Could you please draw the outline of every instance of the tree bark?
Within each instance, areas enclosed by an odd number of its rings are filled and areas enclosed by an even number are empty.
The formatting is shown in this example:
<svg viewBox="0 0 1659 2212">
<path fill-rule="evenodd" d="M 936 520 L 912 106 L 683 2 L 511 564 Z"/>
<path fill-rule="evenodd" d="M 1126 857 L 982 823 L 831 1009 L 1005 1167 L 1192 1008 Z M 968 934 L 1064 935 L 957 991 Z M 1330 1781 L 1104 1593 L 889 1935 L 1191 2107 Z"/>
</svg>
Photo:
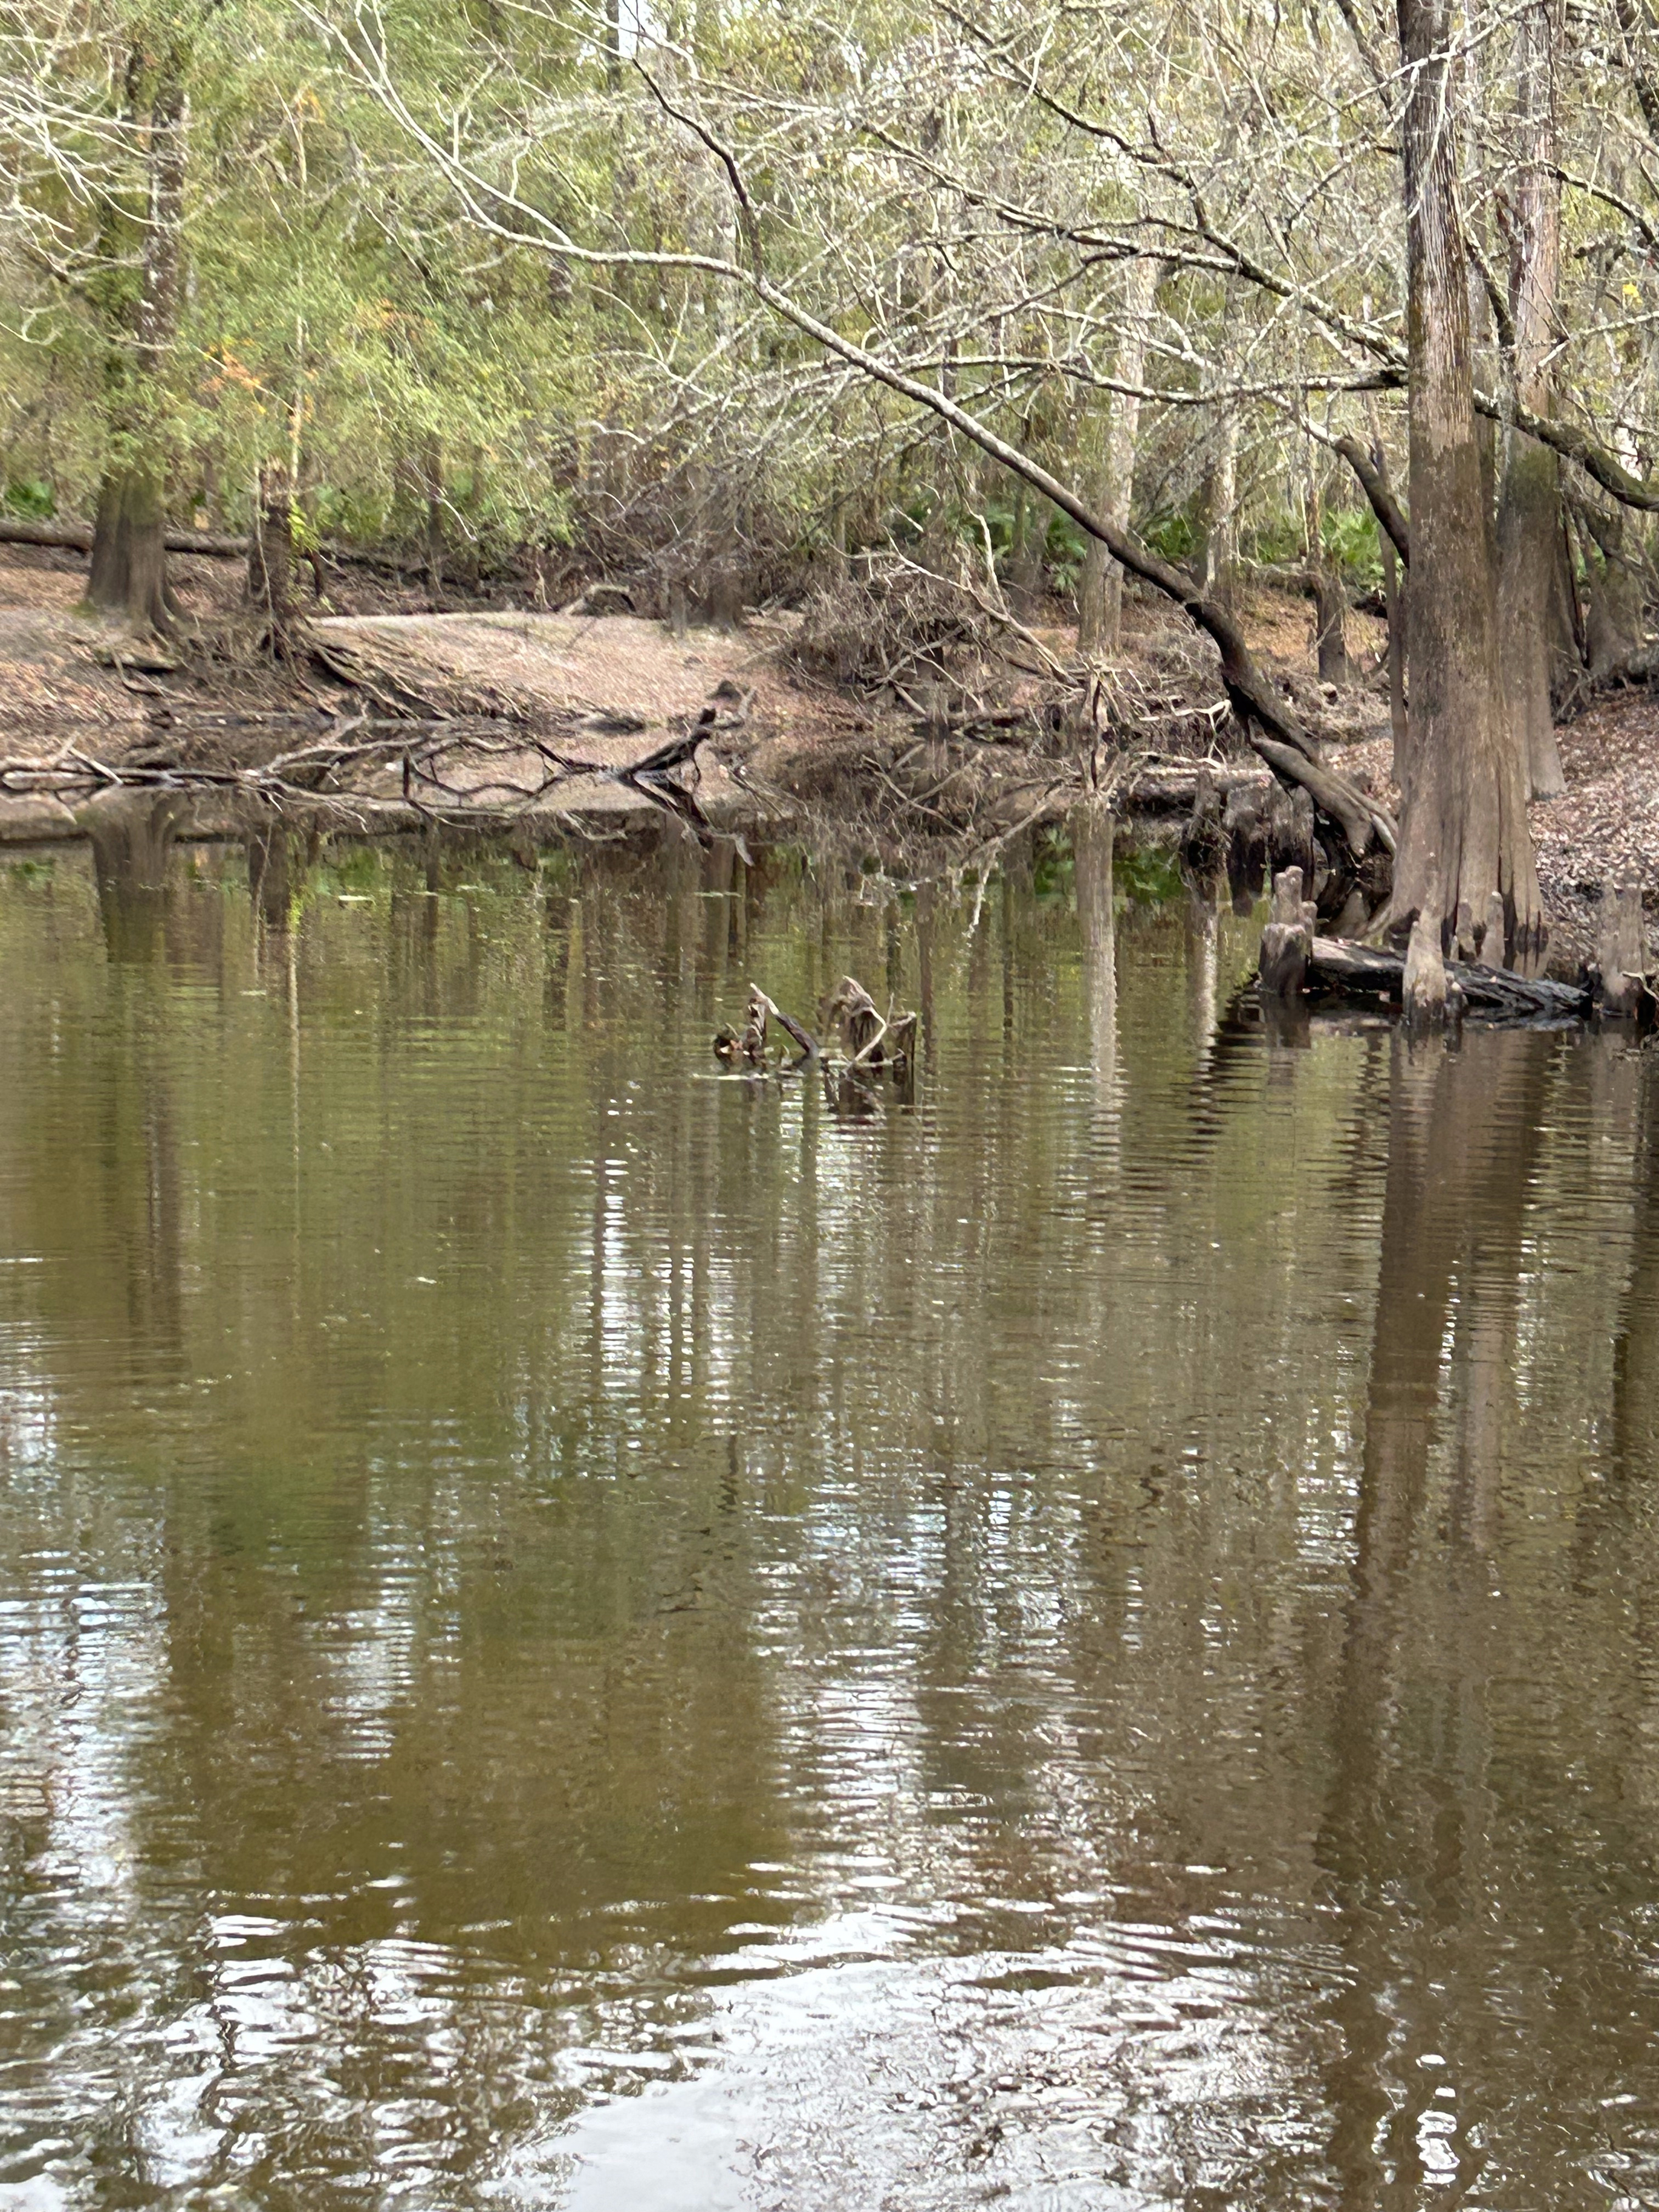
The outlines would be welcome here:
<svg viewBox="0 0 1659 2212">
<path fill-rule="evenodd" d="M 248 562 L 248 595 L 250 602 L 265 612 L 272 644 L 280 644 L 291 627 L 293 550 L 292 495 L 288 470 L 280 461 L 262 465 L 259 475 L 254 528 L 250 539 Z"/>
<path fill-rule="evenodd" d="M 1488 525 L 1474 399 L 1473 358 L 1452 82 L 1454 28 L 1449 0 L 1398 0 L 1398 21 L 1407 86 L 1401 125 L 1407 235 L 1410 426 L 1412 760 L 1391 912 L 1392 923 L 1413 939 L 1407 970 L 1407 1012 L 1431 1015 L 1445 1007 L 1444 956 L 1455 948 L 1494 957 L 1487 938 L 1493 899 L 1502 902 L 1505 963 L 1528 962 L 1541 952 L 1546 936 L 1525 807 L 1525 769 L 1519 741 L 1505 729 Z"/>
<path fill-rule="evenodd" d="M 140 289 L 127 343 L 116 352 L 110 425 L 112 455 L 100 488 L 87 596 L 89 605 L 123 617 L 140 630 L 164 632 L 172 627 L 167 602 L 162 385 L 177 325 L 188 115 L 185 49 L 174 41 L 165 47 L 156 63 L 150 95 L 148 137 L 148 206 L 140 257 Z"/>
<path fill-rule="evenodd" d="M 1079 651 L 1085 654 L 1115 653 L 1121 641 L 1123 571 L 1098 538 L 1089 538 L 1079 589 Z M 1128 527 L 1133 501 L 1140 404 L 1130 391 L 1113 394 L 1096 489 L 1099 511 L 1121 528 Z M 1131 263 L 1126 281 L 1122 327 L 1117 350 L 1116 380 L 1124 386 L 1139 386 L 1144 374 L 1147 319 L 1155 297 L 1158 270 L 1157 262 L 1146 258 Z"/>
<path fill-rule="evenodd" d="M 1601 514 L 1585 503 L 1577 509 L 1583 527 L 1588 602 L 1585 619 L 1587 661 L 1591 681 L 1599 682 L 1618 674 L 1644 646 L 1642 580 L 1625 547 L 1626 528 L 1622 509 Z"/>
<path fill-rule="evenodd" d="M 1317 473 L 1310 471 L 1304 509 L 1309 583 L 1316 604 L 1316 647 L 1318 673 L 1322 683 L 1345 687 L 1351 679 L 1346 640 L 1346 595 L 1336 566 L 1327 552 L 1323 538 L 1323 499 Z"/>
<path fill-rule="evenodd" d="M 1237 562 L 1235 514 L 1237 481 L 1237 418 L 1233 407 L 1225 404 L 1216 424 L 1211 458 L 1205 471 L 1202 488 L 1203 542 L 1195 567 L 1204 592 L 1214 603 L 1231 611 L 1233 605 Z"/>
<path fill-rule="evenodd" d="M 1404 793 L 1408 762 L 1407 717 L 1405 683 L 1405 652 L 1407 622 L 1404 580 L 1392 540 L 1385 532 L 1382 535 L 1381 554 L 1388 633 L 1388 677 L 1393 757 L 1392 772 L 1395 781 Z"/>
<path fill-rule="evenodd" d="M 1530 788 L 1534 798 L 1558 797 L 1565 787 L 1553 724 L 1553 584 L 1560 494 L 1559 459 L 1551 449 L 1511 429 L 1498 519 L 1498 615 L 1508 711 L 1525 746 Z M 1511 261 L 1516 396 L 1540 416 L 1553 413 L 1553 379 L 1547 364 L 1555 342 L 1560 252 L 1560 195 L 1556 146 L 1556 65 L 1561 27 L 1560 0 L 1534 0 L 1519 15 L 1515 33 L 1517 138 Z"/>
<path fill-rule="evenodd" d="M 1346 641 L 1346 592 L 1340 576 L 1322 552 L 1315 560 L 1310 572 L 1316 604 L 1316 649 L 1318 672 L 1321 682 L 1346 687 L 1352 678 Z"/>
<path fill-rule="evenodd" d="M 1053 512 L 1050 503 L 1039 494 L 1029 493 L 1023 484 L 1018 488 L 1015 509 L 1014 541 L 1011 550 L 1010 574 L 1017 611 L 1029 619 L 1041 613 L 1045 590 L 1047 538 Z"/>
<path fill-rule="evenodd" d="M 1374 453 L 1368 454 L 1358 439 L 1346 435 L 1332 440 L 1333 450 L 1348 460 L 1370 502 L 1382 534 L 1393 544 L 1402 566 L 1408 567 L 1410 560 L 1409 526 L 1389 484 L 1381 440 L 1372 409 Z"/>
</svg>

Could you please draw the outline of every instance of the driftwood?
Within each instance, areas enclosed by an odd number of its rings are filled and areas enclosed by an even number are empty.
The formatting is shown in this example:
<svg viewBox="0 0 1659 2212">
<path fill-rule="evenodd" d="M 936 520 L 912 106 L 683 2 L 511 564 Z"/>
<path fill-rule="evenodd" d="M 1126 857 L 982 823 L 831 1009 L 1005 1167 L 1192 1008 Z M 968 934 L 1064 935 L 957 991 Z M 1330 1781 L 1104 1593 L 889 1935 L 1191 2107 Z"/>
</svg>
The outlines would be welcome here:
<svg viewBox="0 0 1659 2212">
<path fill-rule="evenodd" d="M 822 1017 L 823 1026 L 839 1021 L 843 1048 L 851 1066 L 879 1065 L 883 1058 L 883 1041 L 889 1025 L 879 1014 L 870 994 L 854 977 L 844 976 L 827 1001 Z"/>
<path fill-rule="evenodd" d="M 715 1055 L 729 1065 L 742 1061 L 760 1071 L 767 1065 L 768 1031 L 774 1020 L 799 1048 L 802 1058 L 795 1063 L 797 1068 L 819 1054 L 818 1042 L 805 1028 L 775 1004 L 758 986 L 751 982 L 744 1030 L 737 1031 L 723 1024 L 712 1042 Z"/>
<path fill-rule="evenodd" d="M 812 1062 L 822 1061 L 826 1099 L 836 1111 L 860 1116 L 875 1111 L 878 1094 L 872 1085 L 889 1073 L 902 1099 L 910 1095 L 920 1018 L 914 1012 L 894 1012 L 882 1018 L 868 992 L 852 976 L 844 976 L 824 1004 L 820 1026 L 838 1024 L 845 1059 L 836 1060 L 825 1054 L 812 1034 L 775 1004 L 757 985 L 751 982 L 743 1030 L 723 1024 L 712 1041 L 714 1055 L 728 1066 L 763 1074 L 796 1074 Z M 787 1065 L 771 1065 L 768 1053 L 769 1028 L 775 1021 L 799 1048 L 800 1058 Z"/>
</svg>

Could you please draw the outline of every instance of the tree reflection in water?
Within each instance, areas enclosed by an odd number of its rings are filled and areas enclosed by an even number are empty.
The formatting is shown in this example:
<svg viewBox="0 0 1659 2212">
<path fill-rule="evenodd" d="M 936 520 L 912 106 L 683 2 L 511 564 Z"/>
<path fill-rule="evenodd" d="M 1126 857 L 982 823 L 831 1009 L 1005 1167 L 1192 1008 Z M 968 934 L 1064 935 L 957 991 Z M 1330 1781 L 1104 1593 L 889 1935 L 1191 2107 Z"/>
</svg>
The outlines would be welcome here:
<svg viewBox="0 0 1659 2212">
<path fill-rule="evenodd" d="M 75 861 L 0 884 L 13 1081 L 0 1088 L 0 1758 L 10 2006 L 0 2101 L 0 2179 L 76 2207 L 123 2197 L 354 2207 L 407 2187 L 423 2203 L 893 2204 L 1639 2203 L 1656 2188 L 1654 1393 L 1659 1294 L 1650 1063 L 1618 1038 L 1486 1034 L 1416 1052 L 1380 1030 L 1273 1042 L 1228 1010 L 1253 946 L 1248 924 L 1114 899 L 1109 824 L 1082 823 L 1070 896 L 896 889 L 835 864 L 679 845 L 521 866 L 483 853 L 175 854 L 159 890 Z M 756 981 L 807 1017 L 849 970 L 922 1012 L 916 1091 L 842 1120 L 813 1085 L 720 1081 L 707 1041 Z"/>
</svg>

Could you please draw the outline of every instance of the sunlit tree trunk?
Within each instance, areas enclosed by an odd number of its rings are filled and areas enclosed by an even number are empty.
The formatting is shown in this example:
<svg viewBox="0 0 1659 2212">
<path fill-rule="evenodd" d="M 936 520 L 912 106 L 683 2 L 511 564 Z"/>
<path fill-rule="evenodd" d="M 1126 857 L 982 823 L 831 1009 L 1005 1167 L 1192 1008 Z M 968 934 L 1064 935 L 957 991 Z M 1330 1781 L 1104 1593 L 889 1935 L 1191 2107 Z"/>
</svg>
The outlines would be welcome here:
<svg viewBox="0 0 1659 2212">
<path fill-rule="evenodd" d="M 1121 527 L 1128 528 L 1133 500 L 1140 404 L 1132 391 L 1113 394 L 1095 489 L 1101 513 Z M 1123 571 L 1092 536 L 1088 541 L 1079 586 L 1079 651 L 1085 653 L 1116 652 L 1121 637 Z M 1157 290 L 1158 264 L 1148 258 L 1131 262 L 1126 279 L 1122 326 L 1117 350 L 1115 377 L 1122 385 L 1138 388 L 1144 376 L 1147 321 Z"/>
<path fill-rule="evenodd" d="M 1412 928 L 1405 988 L 1409 1011 L 1429 1014 L 1445 1006 L 1444 954 L 1455 948 L 1517 964 L 1541 952 L 1545 933 L 1527 817 L 1525 760 L 1504 714 L 1489 532 L 1474 410 L 1471 331 L 1451 83 L 1454 26 L 1449 0 L 1397 0 L 1407 89 L 1401 121 L 1407 225 L 1412 586 L 1410 595 L 1411 762 L 1393 901 L 1394 922 Z"/>
<path fill-rule="evenodd" d="M 1554 574 L 1560 513 L 1559 462 L 1553 451 L 1516 431 L 1510 432 L 1498 523 L 1498 610 L 1508 710 L 1524 743 L 1531 790 L 1534 797 L 1555 796 L 1565 789 L 1553 715 Z M 1515 222 L 1511 258 L 1516 398 L 1538 416 L 1553 412 L 1553 379 L 1547 364 L 1555 342 L 1560 250 L 1560 188 L 1556 148 L 1556 70 L 1561 26 L 1560 0 L 1534 0 L 1519 16 L 1515 30 L 1518 160 L 1512 191 Z"/>
</svg>

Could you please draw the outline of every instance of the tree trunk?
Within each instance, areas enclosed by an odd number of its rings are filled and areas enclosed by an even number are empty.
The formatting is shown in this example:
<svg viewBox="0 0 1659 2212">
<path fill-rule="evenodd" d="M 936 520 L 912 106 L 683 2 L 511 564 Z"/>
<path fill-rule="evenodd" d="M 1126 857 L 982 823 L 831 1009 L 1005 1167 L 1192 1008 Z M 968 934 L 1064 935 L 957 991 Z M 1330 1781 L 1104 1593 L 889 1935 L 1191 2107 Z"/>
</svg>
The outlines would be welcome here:
<svg viewBox="0 0 1659 2212">
<path fill-rule="evenodd" d="M 441 444 L 436 437 L 428 439 L 421 459 L 421 477 L 426 511 L 426 551 L 428 588 L 434 596 L 441 591 L 444 575 L 444 502 Z"/>
<path fill-rule="evenodd" d="M 1497 640 L 1495 598 L 1474 398 L 1472 345 L 1451 80 L 1454 27 L 1449 0 L 1397 0 L 1407 88 L 1401 126 L 1407 225 L 1410 427 L 1412 759 L 1391 912 L 1393 923 L 1413 939 L 1407 969 L 1407 1010 L 1422 1015 L 1444 1011 L 1444 955 L 1455 946 L 1494 958 L 1488 934 L 1495 901 L 1504 915 L 1504 962 L 1519 964 L 1542 952 L 1545 932 L 1525 808 L 1525 772 L 1519 737 L 1505 729 Z"/>
<path fill-rule="evenodd" d="M 1205 471 L 1202 496 L 1204 537 L 1197 572 L 1206 596 L 1231 611 L 1234 601 L 1237 420 L 1233 407 L 1225 405 L 1216 425 L 1212 457 Z"/>
<path fill-rule="evenodd" d="M 1353 465 L 1376 517 L 1388 629 L 1388 678 L 1393 756 L 1391 766 L 1393 780 L 1403 795 L 1408 777 L 1409 739 L 1407 700 L 1408 529 L 1393 494 L 1376 401 L 1366 402 L 1373 449 L 1368 457 L 1356 440 L 1338 441 L 1337 448 Z"/>
<path fill-rule="evenodd" d="M 1407 625 L 1404 581 L 1393 542 L 1386 532 L 1379 532 L 1388 634 L 1388 678 L 1393 755 L 1392 773 L 1395 782 L 1404 792 L 1408 759 L 1407 720 L 1405 684 L 1405 648 Z"/>
<path fill-rule="evenodd" d="M 287 467 L 280 462 L 270 462 L 260 469 L 253 530 L 250 541 L 248 568 L 248 597 L 252 604 L 265 611 L 271 643 L 280 645 L 291 624 L 293 546 L 292 495 Z"/>
<path fill-rule="evenodd" d="M 1321 683 L 1345 687 L 1351 679 L 1346 641 L 1346 596 L 1335 564 L 1328 556 L 1323 540 L 1322 496 L 1316 474 L 1310 473 L 1304 510 L 1304 526 L 1308 565 L 1308 582 L 1315 598 L 1316 662 Z"/>
<path fill-rule="evenodd" d="M 1321 682 L 1344 687 L 1352 680 L 1346 644 L 1346 592 L 1339 574 L 1321 553 L 1316 556 L 1310 573 L 1315 597 L 1318 675 Z"/>
<path fill-rule="evenodd" d="M 110 427 L 113 453 L 100 488 L 87 599 L 91 606 L 122 617 L 140 630 L 164 631 L 171 627 L 167 588 L 162 385 L 177 325 L 188 110 L 185 49 L 176 42 L 166 47 L 157 64 L 150 96 L 148 137 L 148 213 L 140 257 L 140 291 L 126 343 L 115 353 Z"/>
<path fill-rule="evenodd" d="M 117 466 L 107 471 L 100 488 L 86 603 L 98 610 L 123 617 L 137 630 L 165 633 L 172 627 L 167 596 L 165 513 L 160 473 L 146 465 Z"/>
<path fill-rule="evenodd" d="M 1553 453 L 1516 431 L 1511 433 L 1499 520 L 1498 617 L 1508 716 L 1526 763 L 1530 793 L 1535 798 L 1557 797 L 1566 788 L 1554 728 L 1553 702 L 1556 672 L 1556 573 L 1560 499 L 1559 462 Z"/>
<path fill-rule="evenodd" d="M 1585 622 L 1588 669 L 1593 682 L 1617 675 L 1644 645 L 1642 580 L 1626 547 L 1625 518 L 1621 510 L 1600 514 L 1586 504 L 1577 511 L 1583 527 L 1588 602 Z"/>
<path fill-rule="evenodd" d="M 1554 731 L 1552 700 L 1553 666 L 1552 612 L 1560 488 L 1558 456 L 1549 448 L 1515 430 L 1510 431 L 1499 518 L 1498 615 L 1508 712 L 1525 750 L 1531 792 L 1534 797 L 1557 797 L 1565 787 Z M 1515 211 L 1511 254 L 1516 397 L 1538 416 L 1553 413 L 1553 379 L 1547 364 L 1555 340 L 1560 246 L 1560 186 L 1557 172 L 1555 67 L 1560 34 L 1560 0 L 1535 0 L 1521 13 L 1516 29 L 1517 169 L 1512 189 Z"/>
<path fill-rule="evenodd" d="M 1123 572 L 1098 539 L 1088 540 L 1079 588 L 1079 652 L 1085 654 L 1115 653 L 1121 641 Z M 1096 494 L 1102 514 L 1124 529 L 1128 526 L 1133 501 L 1140 403 L 1130 392 L 1113 394 L 1099 468 Z M 1122 325 L 1117 352 L 1116 378 L 1121 384 L 1138 387 L 1144 374 L 1147 318 L 1155 297 L 1158 265 L 1145 258 L 1131 263 L 1126 283 Z"/>
<path fill-rule="evenodd" d="M 1014 544 L 1009 568 L 1017 611 L 1030 619 L 1040 614 L 1045 592 L 1047 537 L 1054 510 L 1040 494 L 1028 492 L 1022 484 L 1017 497 Z"/>
</svg>

